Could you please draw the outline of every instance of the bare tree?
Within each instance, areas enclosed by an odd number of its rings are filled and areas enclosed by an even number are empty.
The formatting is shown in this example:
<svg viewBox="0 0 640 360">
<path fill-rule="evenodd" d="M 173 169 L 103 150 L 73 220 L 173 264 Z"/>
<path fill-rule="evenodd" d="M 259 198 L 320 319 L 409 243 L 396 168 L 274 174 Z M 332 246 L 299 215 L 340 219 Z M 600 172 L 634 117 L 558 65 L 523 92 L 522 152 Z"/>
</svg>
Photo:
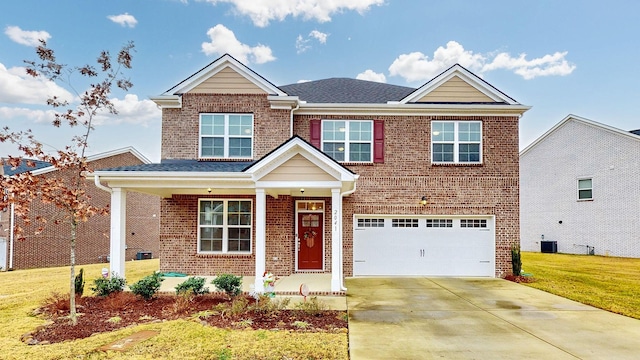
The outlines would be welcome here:
<svg viewBox="0 0 640 360">
<path fill-rule="evenodd" d="M 89 65 L 78 67 L 71 67 L 58 62 L 53 51 L 43 39 L 36 50 L 38 61 L 25 61 L 28 75 L 35 77 L 43 77 L 51 81 L 62 84 L 78 98 L 80 103 L 75 106 L 53 95 L 46 103 L 57 109 L 52 123 L 56 128 L 64 125 L 81 128 L 80 134 L 73 137 L 66 147 L 51 153 L 44 151 L 42 142 L 38 140 L 30 130 L 13 132 L 7 126 L 0 131 L 0 142 L 10 142 L 15 144 L 24 156 L 9 156 L 2 161 L 16 168 L 23 162 L 29 167 L 35 167 L 33 159 L 47 162 L 56 168 L 56 175 L 44 177 L 33 175 L 31 171 L 24 172 L 10 176 L 0 176 L 0 185 L 5 191 L 5 196 L 0 199 L 0 210 L 13 204 L 15 216 L 21 219 L 25 225 L 35 225 L 35 233 L 41 233 L 48 223 L 65 223 L 70 225 L 70 323 L 77 324 L 75 300 L 75 254 L 78 224 L 97 214 L 108 214 L 108 207 L 103 208 L 92 205 L 90 197 L 85 190 L 87 186 L 86 173 L 90 171 L 86 159 L 86 153 L 95 118 L 102 112 L 118 114 L 110 98 L 112 88 L 117 87 L 127 92 L 133 85 L 129 79 L 124 77 L 123 70 L 131 68 L 132 56 L 134 46 L 132 42 L 124 44 L 114 60 L 108 51 L 102 51 L 96 61 L 97 66 Z M 31 211 L 35 201 L 55 206 L 60 212 L 54 217 L 32 216 Z M 91 80 L 88 89 L 80 93 L 74 87 L 70 79 L 76 74 Z M 16 225 L 13 232 L 19 239 L 24 238 L 25 228 Z"/>
</svg>

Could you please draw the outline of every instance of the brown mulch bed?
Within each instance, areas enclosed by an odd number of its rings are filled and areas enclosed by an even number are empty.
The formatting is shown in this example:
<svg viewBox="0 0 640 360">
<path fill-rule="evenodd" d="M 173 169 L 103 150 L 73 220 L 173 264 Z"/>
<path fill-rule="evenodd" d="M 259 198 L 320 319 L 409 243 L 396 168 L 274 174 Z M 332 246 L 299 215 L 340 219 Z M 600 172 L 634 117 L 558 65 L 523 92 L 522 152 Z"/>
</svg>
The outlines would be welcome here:
<svg viewBox="0 0 640 360">
<path fill-rule="evenodd" d="M 530 276 L 526 276 L 518 275 L 519 276 L 513 275 L 506 275 L 503 279 L 518 283 L 531 283 L 535 282 L 535 278 L 534 278 Z"/>
<path fill-rule="evenodd" d="M 346 313 L 342 311 L 325 310 L 316 312 L 297 310 L 274 310 L 264 306 L 258 306 L 254 298 L 242 295 L 246 300 L 247 306 L 233 307 L 230 299 L 222 294 L 208 294 L 188 297 L 173 295 L 159 295 L 150 300 L 144 300 L 128 292 L 120 292 L 104 297 L 77 297 L 78 324 L 74 326 L 69 324 L 69 296 L 54 294 L 34 313 L 49 319 L 50 323 L 29 334 L 27 342 L 31 344 L 55 343 L 89 337 L 93 334 L 112 331 L 139 324 L 179 319 L 190 319 L 203 324 L 220 328 L 241 329 L 245 328 L 313 332 L 330 332 L 343 331 L 347 328 Z"/>
</svg>

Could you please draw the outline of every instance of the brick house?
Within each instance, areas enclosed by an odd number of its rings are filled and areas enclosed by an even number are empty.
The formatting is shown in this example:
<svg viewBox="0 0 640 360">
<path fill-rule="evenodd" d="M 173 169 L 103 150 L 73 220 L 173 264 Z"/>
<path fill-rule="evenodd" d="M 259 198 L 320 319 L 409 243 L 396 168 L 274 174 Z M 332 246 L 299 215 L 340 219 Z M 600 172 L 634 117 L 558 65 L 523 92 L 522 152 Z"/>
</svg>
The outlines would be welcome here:
<svg viewBox="0 0 640 360">
<path fill-rule="evenodd" d="M 59 224 L 49 223 L 41 234 L 34 235 L 35 227 L 25 225 L 20 218 L 14 216 L 15 225 L 24 227 L 25 240 L 11 239 L 11 221 L 12 213 L 10 208 L 0 214 L 1 233 L 0 238 L 0 268 L 5 269 L 21 269 L 63 266 L 69 265 L 69 227 L 67 223 Z M 123 259 L 130 260 L 138 258 L 138 252 L 150 253 L 155 257 L 159 251 L 159 230 L 160 200 L 155 196 L 132 192 L 127 197 L 127 210 L 125 239 L 126 248 Z M 110 249 L 109 235 L 110 229 L 110 217 L 97 215 L 78 225 L 76 251 L 76 261 L 78 265 L 102 262 L 107 262 Z M 140 165 L 151 162 L 133 148 L 129 147 L 94 155 L 87 158 L 89 165 L 92 169 L 108 167 Z M 29 168 L 24 165 L 14 168 L 9 165 L 0 166 L 3 170 L 5 177 L 30 170 L 34 175 L 45 177 L 54 175 L 58 176 L 60 171 L 48 163 L 36 162 L 36 168 Z M 86 189 L 95 206 L 104 206 L 109 204 L 110 196 L 91 182 Z M 32 218 L 39 215 L 50 219 L 60 211 L 53 206 L 40 203 L 33 203 L 31 209 Z"/>
<path fill-rule="evenodd" d="M 545 252 L 553 252 L 628 257 L 640 257 L 640 173 L 640 131 L 629 132 L 574 115 L 569 115 L 520 152 L 521 192 L 521 246 L 523 250 L 540 252 L 545 247 Z"/>
<path fill-rule="evenodd" d="M 229 55 L 224 55 L 153 100 L 162 108 L 162 163 L 95 171 L 97 180 L 111 189 L 112 212 L 111 271 L 124 274 L 124 263 L 120 260 L 124 193 L 138 191 L 161 196 L 160 271 L 177 271 L 195 275 L 216 275 L 223 272 L 256 277 L 256 289 L 265 270 L 283 276 L 299 272 L 331 273 L 331 291 L 343 290 L 343 277 L 375 275 L 501 276 L 510 272 L 510 245 L 519 241 L 518 196 L 518 121 L 529 106 L 524 106 L 457 64 L 417 89 L 360 80 L 337 78 L 280 86 L 276 86 Z"/>
</svg>

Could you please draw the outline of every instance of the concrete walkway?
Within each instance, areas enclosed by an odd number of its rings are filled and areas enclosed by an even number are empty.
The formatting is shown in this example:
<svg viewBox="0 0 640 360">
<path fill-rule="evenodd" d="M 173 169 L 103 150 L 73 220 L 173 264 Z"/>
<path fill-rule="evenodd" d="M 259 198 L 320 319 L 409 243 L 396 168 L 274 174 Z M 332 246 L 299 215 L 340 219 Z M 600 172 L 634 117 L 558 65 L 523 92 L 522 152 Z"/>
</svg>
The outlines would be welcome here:
<svg viewBox="0 0 640 360">
<path fill-rule="evenodd" d="M 349 342 L 351 359 L 539 359 L 640 359 L 640 321 L 594 308 L 541 291 L 501 279 L 453 278 L 416 278 L 355 278 L 346 280 L 349 318 Z"/>
</svg>

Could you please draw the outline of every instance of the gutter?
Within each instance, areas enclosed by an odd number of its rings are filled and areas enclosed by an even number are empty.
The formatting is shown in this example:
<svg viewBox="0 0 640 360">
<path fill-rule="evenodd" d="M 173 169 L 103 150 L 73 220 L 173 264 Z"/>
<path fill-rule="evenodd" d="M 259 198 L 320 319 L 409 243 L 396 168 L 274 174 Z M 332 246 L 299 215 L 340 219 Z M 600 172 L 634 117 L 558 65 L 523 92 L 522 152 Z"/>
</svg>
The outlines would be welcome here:
<svg viewBox="0 0 640 360">
<path fill-rule="evenodd" d="M 8 270 L 13 270 L 14 247 L 14 238 L 15 216 L 15 204 L 11 202 L 10 211 L 10 229 L 9 227 L 10 233 L 10 249 Z"/>
<path fill-rule="evenodd" d="M 297 102 L 295 107 L 291 109 L 290 114 L 290 138 L 294 137 L 293 136 L 294 118 L 294 112 L 300 108 L 299 102 L 298 104 Z"/>
<path fill-rule="evenodd" d="M 339 246 L 340 258 L 341 259 L 339 269 L 340 283 L 340 287 L 341 291 L 345 291 L 346 293 L 347 289 L 345 285 L 344 286 L 343 253 L 343 236 L 340 236 L 340 242 Z M 341 193 L 341 199 L 352 194 L 356 191 L 357 182 L 354 182 L 354 184 L 353 189 Z M 343 227 L 341 222 L 341 232 L 343 231 Z M 342 223 L 342 218 L 341 221 Z"/>
<path fill-rule="evenodd" d="M 99 175 L 95 175 L 94 173 L 94 182 L 95 186 L 109 193 L 112 193 L 112 189 L 100 183 Z"/>
</svg>

